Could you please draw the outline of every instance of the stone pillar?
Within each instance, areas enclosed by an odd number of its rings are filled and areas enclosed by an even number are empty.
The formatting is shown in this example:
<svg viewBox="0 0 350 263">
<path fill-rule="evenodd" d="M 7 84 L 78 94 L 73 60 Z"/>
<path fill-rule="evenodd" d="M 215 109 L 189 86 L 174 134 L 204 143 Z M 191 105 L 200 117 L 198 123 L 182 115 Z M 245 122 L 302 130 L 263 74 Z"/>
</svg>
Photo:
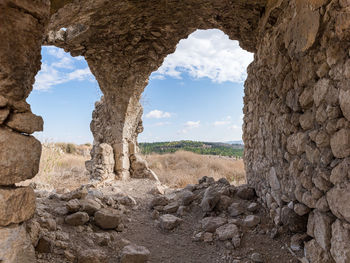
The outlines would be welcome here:
<svg viewBox="0 0 350 263">
<path fill-rule="evenodd" d="M 122 55 L 113 57 L 99 54 L 90 54 L 86 58 L 92 71 L 99 83 L 101 89 L 104 94 L 100 101 L 96 103 L 92 121 L 90 126 L 94 137 L 94 143 L 92 153 L 92 160 L 87 162 L 87 167 L 93 179 L 103 179 L 116 176 L 126 181 L 130 176 L 137 177 L 141 177 L 140 163 L 145 164 L 144 169 L 145 176 L 149 175 L 147 165 L 138 154 L 137 137 L 143 129 L 141 118 L 143 111 L 140 101 L 141 94 L 146 86 L 152 68 L 140 68 L 136 63 L 132 68 L 129 64 L 128 57 Z M 107 155 L 111 155 L 114 160 L 114 168 L 112 171 L 105 165 L 101 165 L 101 157 L 109 159 Z M 101 155 L 100 146 L 109 147 L 113 150 Z M 134 169 L 136 165 L 139 169 Z"/>
<path fill-rule="evenodd" d="M 244 114 L 245 163 L 249 184 L 253 185 L 276 224 L 288 225 L 292 232 L 307 232 L 313 239 L 306 243 L 306 256 L 309 262 L 350 262 L 350 240 L 349 236 L 350 216 L 349 185 L 350 129 L 350 32 L 350 1 L 275 1 L 266 7 L 266 11 L 260 22 L 257 50 L 254 62 L 248 67 L 248 77 L 245 85 Z"/>
<path fill-rule="evenodd" d="M 27 263 L 36 261 L 34 250 L 27 236 L 23 222 L 32 217 L 35 211 L 35 193 L 30 187 L 18 187 L 14 184 L 34 177 L 38 171 L 41 152 L 41 143 L 29 134 L 43 130 L 43 122 L 42 118 L 33 114 L 25 100 L 31 91 L 35 75 L 39 71 L 41 63 L 41 45 L 45 27 L 48 20 L 50 2 L 46 0 L 5 0 L 0 2 L 0 115 L 0 261 L 8 263 L 17 262 Z"/>
</svg>

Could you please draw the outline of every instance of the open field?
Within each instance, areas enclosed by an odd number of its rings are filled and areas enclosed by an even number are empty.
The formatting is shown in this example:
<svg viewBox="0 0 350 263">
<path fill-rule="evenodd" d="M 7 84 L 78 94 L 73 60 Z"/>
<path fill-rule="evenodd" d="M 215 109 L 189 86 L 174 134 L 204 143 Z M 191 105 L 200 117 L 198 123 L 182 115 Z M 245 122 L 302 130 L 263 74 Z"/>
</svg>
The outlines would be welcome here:
<svg viewBox="0 0 350 263">
<path fill-rule="evenodd" d="M 176 151 L 178 152 L 165 154 L 153 154 L 145 156 L 146 159 L 150 167 L 158 176 L 161 182 L 172 187 L 183 187 L 189 184 L 193 184 L 197 183 L 199 179 L 205 176 L 213 177 L 217 180 L 223 177 L 237 185 L 245 183 L 245 173 L 243 161 L 242 159 L 238 160 L 234 160 L 230 158 L 206 155 L 202 155 L 184 151 Z"/>
<path fill-rule="evenodd" d="M 204 176 L 209 176 L 218 179 L 223 177 L 236 184 L 240 184 L 245 183 L 245 174 L 243 160 L 236 160 L 232 158 L 198 154 L 181 150 L 174 153 L 145 155 L 144 157 L 147 161 L 150 167 L 158 176 L 161 182 L 171 187 L 183 187 L 189 184 L 197 183 L 200 178 Z M 54 189 L 64 189 L 73 190 L 81 185 L 89 182 L 89 176 L 86 172 L 85 165 L 85 161 L 90 159 L 89 153 L 91 145 L 79 145 L 60 143 L 44 143 L 43 148 L 39 172 L 36 177 L 31 180 L 27 180 L 24 184 L 34 183 L 39 187 Z"/>
</svg>

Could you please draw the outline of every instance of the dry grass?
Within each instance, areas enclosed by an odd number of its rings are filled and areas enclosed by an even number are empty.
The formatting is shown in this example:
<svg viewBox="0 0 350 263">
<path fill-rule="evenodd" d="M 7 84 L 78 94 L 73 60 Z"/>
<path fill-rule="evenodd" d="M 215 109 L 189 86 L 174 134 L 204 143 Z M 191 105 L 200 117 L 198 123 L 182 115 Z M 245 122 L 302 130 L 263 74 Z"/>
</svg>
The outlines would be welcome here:
<svg viewBox="0 0 350 263">
<path fill-rule="evenodd" d="M 34 183 L 40 188 L 55 189 L 60 189 L 65 188 L 71 190 L 89 182 L 89 177 L 86 173 L 85 165 L 85 161 L 90 159 L 90 156 L 86 154 L 88 151 L 88 146 L 78 146 L 74 145 L 74 153 L 68 153 L 64 149 L 63 144 L 43 143 L 42 154 L 40 163 L 39 172 L 34 178 L 25 182 L 25 184 Z M 68 151 L 71 152 L 72 148 L 71 144 L 67 144 Z"/>
<path fill-rule="evenodd" d="M 161 182 L 171 187 L 183 187 L 189 184 L 197 183 L 199 179 L 206 175 L 216 179 L 225 178 L 237 185 L 245 182 L 245 174 L 244 165 L 242 160 L 235 160 L 224 157 L 201 155 L 190 152 L 182 151 L 178 151 L 175 153 L 161 155 L 155 154 L 144 156 L 150 167 L 158 176 Z M 75 145 L 59 143 L 55 144 L 51 143 L 44 143 L 43 148 L 39 171 L 38 175 L 32 179 L 25 182 L 20 185 L 27 185 L 31 183 L 35 183 L 39 189 L 64 189 L 73 190 L 84 184 L 89 183 L 89 176 L 86 172 L 85 165 L 85 161 L 90 159 L 89 151 L 91 147 L 90 145 L 83 145 L 79 146 Z"/>
<path fill-rule="evenodd" d="M 182 151 L 178 151 L 174 153 L 161 155 L 157 154 L 153 154 L 145 157 L 150 167 L 158 176 L 161 182 L 172 187 L 183 187 L 189 184 L 193 184 L 198 182 L 198 180 L 204 176 L 209 176 L 216 179 L 225 178 L 237 185 L 242 184 L 246 182 L 243 160 L 234 160 L 229 158 L 213 156 L 201 155 L 190 152 Z"/>
</svg>

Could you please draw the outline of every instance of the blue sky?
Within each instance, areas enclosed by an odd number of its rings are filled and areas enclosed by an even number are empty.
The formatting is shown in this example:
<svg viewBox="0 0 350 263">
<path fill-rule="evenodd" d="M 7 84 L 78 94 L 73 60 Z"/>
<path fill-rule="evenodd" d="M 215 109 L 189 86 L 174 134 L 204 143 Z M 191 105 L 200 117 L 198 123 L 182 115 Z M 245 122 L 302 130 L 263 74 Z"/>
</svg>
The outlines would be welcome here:
<svg viewBox="0 0 350 263">
<path fill-rule="evenodd" d="M 139 141 L 163 141 L 187 139 L 209 141 L 224 141 L 241 140 L 242 132 L 243 82 L 246 77 L 246 67 L 253 60 L 253 55 L 240 49 L 237 41 L 232 41 L 222 32 L 218 30 L 198 30 L 185 39 L 180 41 L 175 52 L 167 57 L 161 67 L 150 76 L 150 81 L 143 94 L 142 103 L 144 107 L 144 131 L 139 137 Z M 92 142 L 92 137 L 89 126 L 95 101 L 102 95 L 97 83 L 90 71 L 85 60 L 81 57 L 72 57 L 61 49 L 54 47 L 42 47 L 42 68 L 36 77 L 33 91 L 28 99 L 34 113 L 44 118 L 44 132 L 36 133 L 36 137 L 43 141 L 59 141 L 79 143 Z"/>
</svg>

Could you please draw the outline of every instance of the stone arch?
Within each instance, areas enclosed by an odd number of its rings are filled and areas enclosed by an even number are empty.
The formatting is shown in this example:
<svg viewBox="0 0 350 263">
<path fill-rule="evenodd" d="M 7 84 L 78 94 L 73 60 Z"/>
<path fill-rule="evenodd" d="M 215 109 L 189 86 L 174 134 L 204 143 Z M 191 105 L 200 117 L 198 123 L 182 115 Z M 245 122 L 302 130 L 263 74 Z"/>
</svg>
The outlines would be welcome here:
<svg viewBox="0 0 350 263">
<path fill-rule="evenodd" d="M 177 43 L 196 29 L 219 28 L 233 39 L 238 39 L 242 48 L 255 53 L 255 59 L 248 69 L 248 76 L 245 86 L 244 129 L 245 153 L 248 181 L 256 190 L 275 223 L 288 225 L 291 231 L 305 232 L 308 219 L 307 232 L 313 239 L 306 244 L 306 256 L 312 262 L 346 262 L 350 261 L 349 218 L 350 204 L 348 198 L 350 188 L 348 170 L 350 151 L 349 93 L 350 65 L 349 51 L 350 45 L 350 2 L 345 0 L 270 1 L 260 0 L 185 1 L 118 1 L 52 1 L 50 17 L 50 1 L 6 0 L 0 3 L 0 76 L 1 112 L 8 112 L 1 126 L 0 143 L 0 200 L 10 200 L 15 203 L 0 202 L 0 227 L 15 225 L 11 228 L 1 228 L 7 237 L 9 232 L 23 228 L 20 224 L 31 216 L 35 208 L 33 189 L 14 187 L 14 183 L 35 175 L 40 154 L 40 144 L 28 135 L 39 120 L 31 114 L 25 99 L 31 90 L 35 75 L 40 67 L 40 48 L 43 37 L 46 44 L 60 46 L 73 55 L 84 55 L 105 96 L 103 100 L 97 107 L 95 124 L 108 124 L 95 130 L 97 138 L 102 138 L 99 144 L 109 140 L 115 153 L 116 171 L 122 174 L 129 157 L 129 143 L 133 141 L 140 125 L 136 118 L 141 110 L 138 100 L 150 73 L 158 68 L 166 55 L 173 52 Z M 8 120 L 21 113 L 30 115 L 24 129 L 10 126 Z M 5 254 L 11 262 L 15 262 L 17 253 Z M 38 150 L 23 155 L 28 147 Z M 17 164 L 26 163 L 25 168 Z M 68 30 L 61 31 L 62 26 Z"/>
</svg>

